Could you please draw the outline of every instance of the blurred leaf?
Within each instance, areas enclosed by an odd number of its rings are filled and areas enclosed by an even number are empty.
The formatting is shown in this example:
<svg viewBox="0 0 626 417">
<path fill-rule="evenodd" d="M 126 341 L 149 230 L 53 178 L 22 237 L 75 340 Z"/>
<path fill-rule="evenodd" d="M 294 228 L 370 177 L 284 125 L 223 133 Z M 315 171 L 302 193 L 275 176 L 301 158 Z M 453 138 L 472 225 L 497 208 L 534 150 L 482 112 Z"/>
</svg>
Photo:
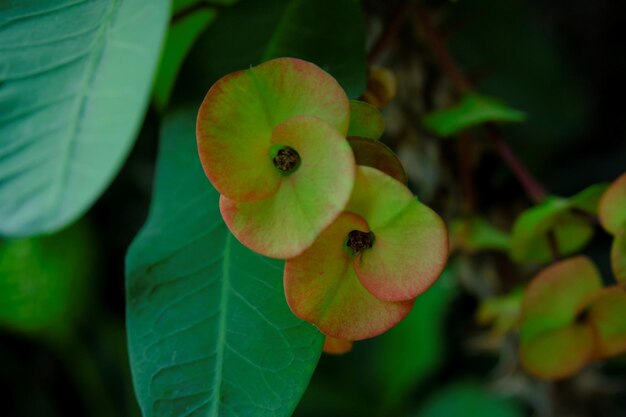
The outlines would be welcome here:
<svg viewBox="0 0 626 417">
<path fill-rule="evenodd" d="M 419 417 L 522 417 L 523 413 L 515 404 L 496 395 L 491 394 L 478 384 L 469 382 L 463 382 L 451 385 L 438 392 L 423 405 L 419 411 L 412 415 Z"/>
<path fill-rule="evenodd" d="M 0 235 L 17 236 L 32 235 L 56 230 L 71 222 L 84 213 L 110 182 L 127 155 L 142 120 L 168 15 L 168 0 L 146 2 L 138 0 L 77 2 L 68 0 L 50 1 L 14 2 L 14 7 L 3 7 L 0 11 L 1 40 L 0 45 L 0 137 L 5 138 L 0 145 Z"/>
<path fill-rule="evenodd" d="M 603 184 L 595 184 L 590 186 L 573 196 L 569 200 L 572 208 L 578 209 L 593 215 L 597 215 L 599 208 L 599 202 L 603 194 L 608 189 L 608 184 L 601 183 Z"/>
<path fill-rule="evenodd" d="M 544 201 L 525 211 L 517 218 L 513 226 L 511 238 L 511 256 L 516 262 L 533 261 L 544 262 L 550 260 L 552 256 L 548 234 L 554 232 L 559 253 L 562 256 L 573 254 L 583 248 L 593 236 L 594 228 L 589 219 L 578 213 L 573 213 L 571 209 L 585 207 L 587 204 L 581 204 L 577 207 L 573 206 L 572 202 L 579 194 L 571 199 L 556 197 L 548 197 Z M 588 199 L 580 199 L 587 203 Z"/>
<path fill-rule="evenodd" d="M 287 307 L 282 286 L 282 262 L 265 258 L 250 251 L 237 242 L 223 223 L 218 206 L 219 196 L 205 176 L 198 158 L 195 137 L 195 109 L 177 113 L 166 120 L 163 130 L 153 201 L 148 221 L 130 248 L 127 259 L 127 324 L 130 354 L 136 392 L 145 417 L 183 415 L 228 415 L 234 413 L 244 416 L 289 416 L 303 393 L 319 358 L 324 338 L 314 327 L 295 318 Z"/>
<path fill-rule="evenodd" d="M 482 300 L 477 315 L 477 320 L 479 324 L 486 325 L 492 325 L 492 335 L 496 338 L 500 338 L 517 326 L 519 321 L 521 310 L 521 303 L 524 293 L 523 289 L 519 288 L 507 294 Z"/>
<path fill-rule="evenodd" d="M 394 178 L 403 184 L 407 185 L 408 179 L 401 162 L 395 153 L 388 147 L 381 142 L 373 139 L 358 137 L 349 137 L 348 140 L 354 154 L 357 165 L 368 166 L 379 170 Z"/>
<path fill-rule="evenodd" d="M 377 108 L 370 104 L 362 101 L 354 100 L 350 100 L 350 122 L 347 136 L 356 136 L 376 140 L 380 138 L 384 132 L 385 122 L 383 116 Z"/>
<path fill-rule="evenodd" d="M 198 37 L 207 26 L 213 21 L 216 16 L 216 11 L 211 9 L 201 9 L 185 17 L 181 20 L 173 23 L 168 31 L 155 80 L 154 89 L 154 101 L 156 106 L 159 110 L 163 110 L 167 104 L 177 76 L 184 59 Z"/>
<path fill-rule="evenodd" d="M 445 318 L 451 301 L 456 293 L 452 275 L 447 269 L 431 288 L 417 298 L 413 308 L 408 316 L 395 327 L 375 340 L 378 350 L 374 359 L 374 370 L 384 406 L 392 406 L 403 400 L 409 391 L 434 373 L 442 364 L 445 357 L 446 348 L 445 343 Z"/>
<path fill-rule="evenodd" d="M 439 135 L 444 137 L 451 136 L 465 129 L 488 122 L 521 122 L 525 120 L 525 114 L 517 110 L 510 108 L 500 101 L 493 98 L 472 93 L 464 96 L 459 103 L 451 107 L 433 112 L 425 117 L 423 122 L 426 127 Z"/>
<path fill-rule="evenodd" d="M 622 287 L 612 287 L 604 290 L 591 304 L 589 308 L 588 321 L 593 327 L 597 345 L 595 353 L 600 357 L 608 357 L 620 354 L 626 352 L 626 290 Z"/>
<path fill-rule="evenodd" d="M 616 233 L 613 242 L 611 249 L 611 263 L 614 276 L 617 281 L 626 283 L 626 225 Z"/>
<path fill-rule="evenodd" d="M 65 338 L 77 318 L 83 314 L 88 301 L 88 287 L 94 271 L 93 264 L 94 250 L 92 238 L 83 223 L 79 223 L 52 235 L 6 241 L 0 244 L 0 325 L 22 332 L 40 334 L 54 338 Z"/>
<path fill-rule="evenodd" d="M 315 63 L 335 77 L 351 98 L 359 98 L 365 87 L 366 79 L 364 25 L 359 3 L 352 0 L 320 0 L 314 1 L 292 0 L 276 0 L 268 2 L 253 0 L 241 0 L 234 6 L 222 11 L 216 20 L 198 40 L 183 67 L 176 91 L 184 98 L 190 98 L 199 102 L 212 84 L 219 78 L 231 72 L 244 69 L 276 57 L 290 57 L 299 58 Z"/>
<path fill-rule="evenodd" d="M 474 217 L 454 219 L 449 223 L 451 246 L 454 250 L 463 250 L 471 253 L 482 250 L 497 250 L 508 251 L 510 244 L 510 236 L 505 232 L 494 226 L 485 219 L 475 215 Z"/>
<path fill-rule="evenodd" d="M 602 225 L 607 232 L 614 234 L 621 229 L 626 226 L 626 172 L 612 183 L 601 198 L 599 205 L 599 218 Z"/>
</svg>

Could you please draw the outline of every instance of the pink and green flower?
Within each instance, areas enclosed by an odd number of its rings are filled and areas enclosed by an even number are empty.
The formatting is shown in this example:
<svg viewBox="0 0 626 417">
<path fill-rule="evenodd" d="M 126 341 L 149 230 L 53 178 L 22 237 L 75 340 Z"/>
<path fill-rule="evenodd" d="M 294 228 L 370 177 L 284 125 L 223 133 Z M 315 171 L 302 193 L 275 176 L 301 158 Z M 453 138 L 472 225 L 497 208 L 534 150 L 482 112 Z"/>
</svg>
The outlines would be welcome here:
<svg viewBox="0 0 626 417">
<path fill-rule="evenodd" d="M 245 245 L 257 252 L 270 257 L 289 258 L 297 255 L 311 245 L 320 232 L 336 219 L 347 203 L 353 186 L 355 165 L 353 153 L 346 139 L 350 118 L 350 105 L 346 95 L 334 78 L 313 64 L 294 58 L 278 58 L 249 69 L 230 74 L 216 82 L 207 94 L 199 111 L 197 123 L 197 138 L 200 157 L 205 173 L 222 196 L 220 206 L 224 220 L 234 235 Z"/>
<path fill-rule="evenodd" d="M 328 227 L 324 230 L 310 248 L 297 257 L 287 260 L 284 277 L 287 300 L 293 312 L 299 317 L 314 324 L 325 334 L 332 337 L 352 341 L 373 337 L 391 328 L 408 314 L 416 297 L 428 289 L 443 271 L 448 252 L 448 239 L 445 225 L 438 215 L 416 199 L 404 185 L 379 170 L 358 165 L 353 193 L 344 212 Z"/>
</svg>

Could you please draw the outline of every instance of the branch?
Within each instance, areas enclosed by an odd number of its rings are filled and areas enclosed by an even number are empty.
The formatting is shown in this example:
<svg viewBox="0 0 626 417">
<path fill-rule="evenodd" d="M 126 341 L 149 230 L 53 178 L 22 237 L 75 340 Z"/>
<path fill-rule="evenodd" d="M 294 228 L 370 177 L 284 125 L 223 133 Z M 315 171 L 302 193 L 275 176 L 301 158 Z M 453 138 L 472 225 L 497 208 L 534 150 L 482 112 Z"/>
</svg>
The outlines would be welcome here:
<svg viewBox="0 0 626 417">
<path fill-rule="evenodd" d="M 451 55 L 444 41 L 439 33 L 432 23 L 430 14 L 424 8 L 418 8 L 417 17 L 419 22 L 426 42 L 432 51 L 435 58 L 443 73 L 448 77 L 458 91 L 462 93 L 467 93 L 473 90 L 471 83 Z M 489 123 L 484 125 L 487 133 L 494 145 L 496 150 L 500 156 L 509 167 L 529 196 L 536 203 L 542 201 L 546 195 L 546 191 L 535 178 L 520 161 L 504 139 L 498 127 L 494 124 Z"/>
</svg>

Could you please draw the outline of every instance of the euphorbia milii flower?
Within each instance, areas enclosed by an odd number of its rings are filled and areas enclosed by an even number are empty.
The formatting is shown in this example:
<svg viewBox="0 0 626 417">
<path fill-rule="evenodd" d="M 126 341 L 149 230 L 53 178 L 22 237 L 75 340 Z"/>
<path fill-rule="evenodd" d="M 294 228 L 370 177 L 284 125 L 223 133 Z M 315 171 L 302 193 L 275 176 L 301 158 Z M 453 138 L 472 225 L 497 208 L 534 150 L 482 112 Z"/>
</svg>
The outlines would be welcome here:
<svg viewBox="0 0 626 417">
<path fill-rule="evenodd" d="M 415 198 L 405 186 L 393 178 L 374 168 L 358 166 L 353 193 L 345 211 L 321 234 L 312 246 L 300 255 L 286 262 L 284 278 L 287 301 L 295 315 L 314 324 L 326 335 L 345 340 L 358 340 L 375 336 L 391 328 L 409 313 L 415 298 L 435 282 L 443 270 L 448 255 L 448 240 L 445 225 L 439 216 Z"/>
<path fill-rule="evenodd" d="M 294 58 L 278 58 L 249 69 L 228 75 L 215 83 L 206 96 L 199 111 L 197 123 L 197 138 L 200 157 L 206 175 L 221 194 L 220 207 L 224 220 L 234 235 L 249 248 L 269 257 L 289 258 L 297 255 L 311 245 L 319 233 L 333 221 L 345 207 L 353 187 L 355 166 L 354 157 L 346 138 L 350 116 L 348 98 L 334 78 L 313 64 Z"/>
</svg>

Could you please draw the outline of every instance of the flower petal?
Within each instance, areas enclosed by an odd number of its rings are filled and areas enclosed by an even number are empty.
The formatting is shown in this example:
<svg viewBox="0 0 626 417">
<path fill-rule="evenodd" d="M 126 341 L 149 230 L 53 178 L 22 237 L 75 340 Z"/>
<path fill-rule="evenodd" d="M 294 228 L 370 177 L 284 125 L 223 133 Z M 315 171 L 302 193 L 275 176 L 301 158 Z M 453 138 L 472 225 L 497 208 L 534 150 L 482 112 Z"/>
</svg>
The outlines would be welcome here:
<svg viewBox="0 0 626 417">
<path fill-rule="evenodd" d="M 406 173 L 397 155 L 389 148 L 381 142 L 376 140 L 363 137 L 349 137 L 348 140 L 353 151 L 357 165 L 368 166 L 379 170 L 391 176 L 406 186 L 408 181 Z"/>
<path fill-rule="evenodd" d="M 620 229 L 626 226 L 626 172 L 612 183 L 600 199 L 598 212 L 600 221 L 605 230 L 614 235 Z"/>
<path fill-rule="evenodd" d="M 367 167 L 357 167 L 357 175 L 352 197 L 347 209 L 365 217 L 374 235 L 373 247 L 362 252 L 355 260 L 355 268 L 357 276 L 366 288 L 379 299 L 387 301 L 399 301 L 413 299 L 433 284 L 443 271 L 448 255 L 448 237 L 445 225 L 439 216 L 429 208 L 418 201 L 407 188 L 391 177 L 377 170 Z"/>
<path fill-rule="evenodd" d="M 577 373 L 593 356 L 593 332 L 589 326 L 583 325 L 571 325 L 541 335 L 528 342 L 522 342 L 521 349 L 521 361 L 525 369 L 532 374 L 538 377 L 551 380 L 564 378 Z"/>
<path fill-rule="evenodd" d="M 251 201 L 267 197 L 278 189 L 281 177 L 270 158 L 270 140 L 274 128 L 287 119 L 299 115 L 316 116 L 332 126 L 343 135 L 347 132 L 349 121 L 349 102 L 345 93 L 334 78 L 313 64 L 294 58 L 279 58 L 249 69 L 230 74 L 216 82 L 208 92 L 199 110 L 197 124 L 197 138 L 200 157 L 205 173 L 219 192 L 229 198 L 239 201 Z"/>
<path fill-rule="evenodd" d="M 325 341 L 323 348 L 323 352 L 329 354 L 339 355 L 344 354 L 352 350 L 353 346 L 353 342 L 328 336 L 326 336 Z"/>
<path fill-rule="evenodd" d="M 616 232 L 614 238 L 611 249 L 611 262 L 612 268 L 616 281 L 626 283 L 626 224 L 624 227 Z"/>
<path fill-rule="evenodd" d="M 626 352 L 626 291 L 621 287 L 612 287 L 604 290 L 591 304 L 589 310 L 589 322 L 593 327 L 597 345 L 596 354 L 600 357 L 608 357 L 617 355 Z"/>
<path fill-rule="evenodd" d="M 248 202 L 236 202 L 224 196 L 220 199 L 220 208 L 225 221 L 232 232 L 244 245 L 261 254 L 270 257 L 287 259 L 298 255 L 311 245 L 322 230 L 326 228 L 341 212 L 345 207 L 353 187 L 355 166 L 353 154 L 347 141 L 337 130 L 315 117 L 305 116 L 298 116 L 289 119 L 276 127 L 272 135 L 272 143 L 288 146 L 296 150 L 300 156 L 300 165 L 296 171 L 282 178 L 278 190 L 267 198 Z"/>
<path fill-rule="evenodd" d="M 566 326 L 574 323 L 578 314 L 586 307 L 588 303 L 602 289 L 602 281 L 598 270 L 589 258 L 582 256 L 577 256 L 551 265 L 542 270 L 532 281 L 527 288 L 522 302 L 521 333 L 522 341 L 528 341 L 540 335 Z"/>
<path fill-rule="evenodd" d="M 376 336 L 391 328 L 407 315 L 412 307 L 413 301 L 397 302 L 386 302 L 378 299 L 364 288 L 356 276 L 353 266 L 354 257 L 346 250 L 344 241 L 348 233 L 353 230 L 368 231 L 368 226 L 364 219 L 354 213 L 344 212 L 322 233 L 311 247 L 301 255 L 286 262 L 284 279 L 287 302 L 296 316 L 314 324 L 325 334 L 333 337 L 352 341 Z"/>
</svg>

